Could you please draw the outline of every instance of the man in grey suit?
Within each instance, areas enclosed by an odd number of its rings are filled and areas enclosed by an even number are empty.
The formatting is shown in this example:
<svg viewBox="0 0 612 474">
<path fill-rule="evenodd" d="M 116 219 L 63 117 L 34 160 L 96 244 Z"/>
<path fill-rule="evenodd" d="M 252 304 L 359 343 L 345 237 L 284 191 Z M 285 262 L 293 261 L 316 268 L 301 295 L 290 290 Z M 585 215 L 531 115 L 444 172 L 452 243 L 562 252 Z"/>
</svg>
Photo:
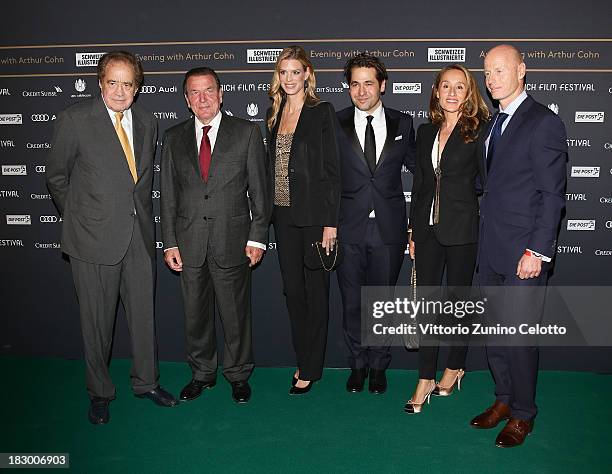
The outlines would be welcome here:
<svg viewBox="0 0 612 474">
<path fill-rule="evenodd" d="M 231 384 L 233 400 L 242 404 L 250 400 L 251 392 L 248 380 L 253 369 L 251 349 L 251 321 L 250 268 L 259 262 L 266 247 L 271 209 L 271 197 L 265 149 L 259 127 L 251 122 L 222 114 L 221 109 L 223 93 L 218 76 L 213 69 L 202 67 L 187 71 L 183 84 L 185 99 L 194 116 L 168 130 L 164 136 L 161 169 L 161 219 L 164 244 L 164 258 L 170 269 L 180 272 L 185 312 L 187 353 L 193 376 L 180 395 L 181 401 L 192 400 L 216 384 L 217 362 L 214 304 L 216 300 L 225 335 L 223 374 Z"/>
<path fill-rule="evenodd" d="M 115 389 L 108 370 L 118 298 L 122 300 L 131 334 L 133 361 L 131 373 L 132 386 L 135 396 L 149 399 L 162 406 L 176 406 L 177 400 L 159 386 L 154 320 L 155 247 L 151 197 L 153 174 L 153 163 L 157 134 L 156 122 L 153 115 L 132 103 L 143 78 L 142 66 L 132 53 L 114 51 L 104 55 L 98 63 L 98 78 L 102 96 L 75 104 L 59 114 L 55 127 L 51 151 L 46 165 L 47 185 L 63 220 L 61 245 L 63 252 L 69 256 L 79 304 L 87 375 L 87 389 L 91 401 L 88 418 L 95 425 L 109 422 L 109 402 L 115 398 Z"/>
</svg>

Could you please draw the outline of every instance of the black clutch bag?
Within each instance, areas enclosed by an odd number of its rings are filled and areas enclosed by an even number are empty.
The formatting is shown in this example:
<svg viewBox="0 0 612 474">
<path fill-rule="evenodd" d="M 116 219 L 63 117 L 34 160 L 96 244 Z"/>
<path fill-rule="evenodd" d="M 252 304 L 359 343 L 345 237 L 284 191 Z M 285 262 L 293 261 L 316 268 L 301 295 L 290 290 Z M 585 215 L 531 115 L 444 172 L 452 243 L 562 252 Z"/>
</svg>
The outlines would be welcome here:
<svg viewBox="0 0 612 474">
<path fill-rule="evenodd" d="M 343 248 L 337 240 L 333 250 L 328 255 L 322 245 L 321 241 L 317 241 L 306 245 L 307 246 L 305 250 L 304 263 L 307 268 L 311 270 L 315 270 L 323 268 L 325 271 L 330 272 L 336 269 L 341 264 L 343 257 Z"/>
</svg>

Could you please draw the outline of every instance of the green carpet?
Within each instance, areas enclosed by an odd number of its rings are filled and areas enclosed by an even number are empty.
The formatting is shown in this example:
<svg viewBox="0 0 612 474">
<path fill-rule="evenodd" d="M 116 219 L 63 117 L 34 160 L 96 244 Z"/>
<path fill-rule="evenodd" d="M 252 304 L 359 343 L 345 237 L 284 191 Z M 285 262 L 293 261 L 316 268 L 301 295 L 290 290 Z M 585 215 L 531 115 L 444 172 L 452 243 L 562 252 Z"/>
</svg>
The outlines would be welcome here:
<svg viewBox="0 0 612 474">
<path fill-rule="evenodd" d="M 521 448 L 497 449 L 493 443 L 498 430 L 474 430 L 467 425 L 470 419 L 491 403 L 493 386 L 488 371 L 467 373 L 461 391 L 448 398 L 436 398 L 418 415 L 405 415 L 402 410 L 416 380 L 416 371 L 388 370 L 389 390 L 385 395 L 348 394 L 343 387 L 349 371 L 329 369 L 309 394 L 299 397 L 287 396 L 293 369 L 256 368 L 251 380 L 254 395 L 248 404 L 238 406 L 232 401 L 230 385 L 220 376 L 216 387 L 207 391 L 198 399 L 168 410 L 132 396 L 129 384 L 129 360 L 113 360 L 111 371 L 117 387 L 117 399 L 111 403 L 111 423 L 95 427 L 87 421 L 88 400 L 84 388 L 84 370 L 82 361 L 1 357 L 0 368 L 3 382 L 0 394 L 1 417 L 0 452 L 69 452 L 72 472 L 88 473 L 322 472 L 326 473 L 355 472 L 482 472 L 507 473 L 612 472 L 610 457 L 612 410 L 612 376 L 570 372 L 540 372 L 538 390 L 539 415 L 533 433 Z M 185 363 L 161 363 L 161 384 L 176 395 L 191 376 Z"/>
</svg>

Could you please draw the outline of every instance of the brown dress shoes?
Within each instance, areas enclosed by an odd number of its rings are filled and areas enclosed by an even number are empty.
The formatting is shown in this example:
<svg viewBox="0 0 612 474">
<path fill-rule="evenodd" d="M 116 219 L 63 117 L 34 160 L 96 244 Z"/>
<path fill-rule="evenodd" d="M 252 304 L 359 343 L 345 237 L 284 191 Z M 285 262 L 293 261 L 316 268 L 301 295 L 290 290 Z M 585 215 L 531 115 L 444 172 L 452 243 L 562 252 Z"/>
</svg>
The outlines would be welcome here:
<svg viewBox="0 0 612 474">
<path fill-rule="evenodd" d="M 496 438 L 496 446 L 506 448 L 518 446 L 522 444 L 527 436 L 533 430 L 533 420 L 527 421 L 515 418 L 511 418 Z"/>
<path fill-rule="evenodd" d="M 488 429 L 493 428 L 498 425 L 500 421 L 510 419 L 511 411 L 510 406 L 496 400 L 494 404 L 482 413 L 471 420 L 470 425 L 475 428 L 484 429 Z"/>
</svg>

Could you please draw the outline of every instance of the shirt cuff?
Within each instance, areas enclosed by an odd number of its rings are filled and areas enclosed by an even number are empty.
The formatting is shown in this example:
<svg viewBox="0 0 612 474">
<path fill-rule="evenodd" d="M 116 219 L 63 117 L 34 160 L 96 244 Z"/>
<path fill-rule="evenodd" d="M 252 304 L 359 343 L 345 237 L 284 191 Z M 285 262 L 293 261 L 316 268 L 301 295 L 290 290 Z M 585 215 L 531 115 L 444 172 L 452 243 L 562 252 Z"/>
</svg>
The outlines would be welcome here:
<svg viewBox="0 0 612 474">
<path fill-rule="evenodd" d="M 247 246 L 249 246 L 259 248 L 266 251 L 267 247 L 265 244 L 249 240 L 248 242 L 247 240 Z"/>
<path fill-rule="evenodd" d="M 164 249 L 164 253 L 169 250 L 174 249 L 178 249 L 178 247 L 172 247 Z"/>
<path fill-rule="evenodd" d="M 551 258 L 542 254 L 541 254 L 530 249 L 526 249 L 526 253 L 529 252 L 530 252 L 532 256 L 539 258 L 544 262 L 551 262 Z"/>
</svg>

